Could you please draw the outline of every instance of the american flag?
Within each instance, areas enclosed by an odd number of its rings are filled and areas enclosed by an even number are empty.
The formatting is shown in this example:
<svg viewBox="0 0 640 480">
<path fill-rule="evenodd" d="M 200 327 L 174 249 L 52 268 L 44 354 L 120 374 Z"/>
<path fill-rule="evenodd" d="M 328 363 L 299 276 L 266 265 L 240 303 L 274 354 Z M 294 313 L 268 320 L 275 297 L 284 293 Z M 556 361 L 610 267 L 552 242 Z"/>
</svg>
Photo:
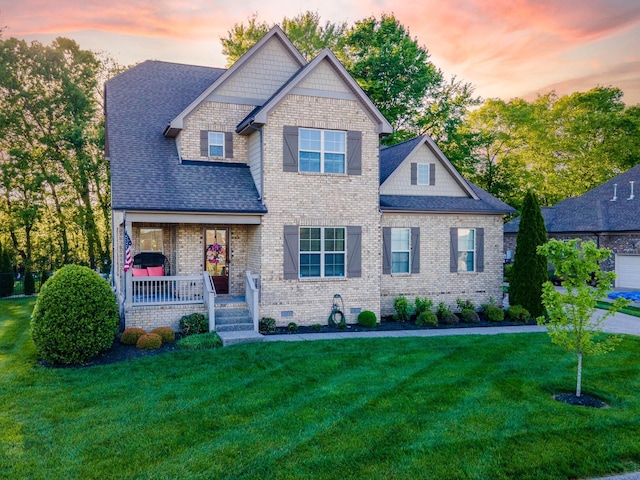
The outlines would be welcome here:
<svg viewBox="0 0 640 480">
<path fill-rule="evenodd" d="M 126 230 L 124 232 L 124 245 L 125 251 L 124 272 L 128 271 L 131 267 L 133 263 L 132 252 L 132 242 Z"/>
</svg>

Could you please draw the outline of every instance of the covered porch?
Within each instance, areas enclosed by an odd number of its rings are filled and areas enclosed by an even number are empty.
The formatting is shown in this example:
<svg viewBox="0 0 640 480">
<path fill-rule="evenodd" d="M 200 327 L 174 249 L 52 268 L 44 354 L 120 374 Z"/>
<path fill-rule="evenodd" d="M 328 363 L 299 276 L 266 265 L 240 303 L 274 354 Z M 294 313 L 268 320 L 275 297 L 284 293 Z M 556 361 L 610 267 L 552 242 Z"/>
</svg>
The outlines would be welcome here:
<svg viewBox="0 0 640 480">
<path fill-rule="evenodd" d="M 122 328 L 139 327 L 148 330 L 161 326 L 168 326 L 179 332 L 179 320 L 184 314 L 201 313 L 208 316 L 210 331 L 241 329 L 258 330 L 258 314 L 260 291 L 259 256 L 259 231 L 262 215 L 237 215 L 142 212 L 114 212 L 114 288 L 119 302 Z M 130 237 L 132 266 L 126 270 L 125 230 Z"/>
</svg>

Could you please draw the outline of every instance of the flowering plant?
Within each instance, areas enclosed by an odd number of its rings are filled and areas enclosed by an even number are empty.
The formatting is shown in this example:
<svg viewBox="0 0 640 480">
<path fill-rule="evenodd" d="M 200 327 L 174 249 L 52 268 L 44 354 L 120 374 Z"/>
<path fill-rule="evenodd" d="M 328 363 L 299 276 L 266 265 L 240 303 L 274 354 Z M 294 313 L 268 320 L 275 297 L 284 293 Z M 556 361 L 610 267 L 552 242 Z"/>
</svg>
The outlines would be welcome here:
<svg viewBox="0 0 640 480">
<path fill-rule="evenodd" d="M 222 258 L 222 253 L 223 249 L 222 245 L 218 244 L 219 243 L 215 243 L 208 246 L 206 254 L 207 260 L 210 263 L 217 264 L 221 262 Z"/>
</svg>

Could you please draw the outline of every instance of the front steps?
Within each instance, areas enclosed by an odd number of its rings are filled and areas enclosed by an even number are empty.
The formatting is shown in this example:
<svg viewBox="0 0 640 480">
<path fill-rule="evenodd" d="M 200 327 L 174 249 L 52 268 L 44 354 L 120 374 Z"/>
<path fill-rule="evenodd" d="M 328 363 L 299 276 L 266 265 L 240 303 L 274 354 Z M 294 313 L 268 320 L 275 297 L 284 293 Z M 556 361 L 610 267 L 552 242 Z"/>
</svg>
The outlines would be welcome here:
<svg viewBox="0 0 640 480">
<path fill-rule="evenodd" d="M 247 304 L 244 297 L 217 297 L 215 305 L 215 323 L 216 331 L 222 340 L 224 346 L 237 344 L 263 341 L 264 337 L 259 333 L 254 331 L 254 327 Z"/>
</svg>

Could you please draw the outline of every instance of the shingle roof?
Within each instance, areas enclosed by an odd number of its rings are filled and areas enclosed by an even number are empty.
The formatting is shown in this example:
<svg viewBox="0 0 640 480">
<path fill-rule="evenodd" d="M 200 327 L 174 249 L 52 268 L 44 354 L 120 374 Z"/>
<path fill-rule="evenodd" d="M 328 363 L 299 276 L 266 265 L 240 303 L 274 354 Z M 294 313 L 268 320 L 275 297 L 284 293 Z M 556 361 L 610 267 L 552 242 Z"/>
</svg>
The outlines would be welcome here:
<svg viewBox="0 0 640 480">
<path fill-rule="evenodd" d="M 581 196 L 567 199 L 551 207 L 541 209 L 547 230 L 551 233 L 606 232 L 640 231 L 640 164 L 591 190 Z M 520 216 L 507 223 L 504 228 L 505 233 L 517 233 L 519 226 Z M 634 198 L 629 200 L 631 189 L 630 181 L 634 182 Z M 617 184 L 617 199 L 612 201 L 614 194 L 614 184 Z"/>
<path fill-rule="evenodd" d="M 515 209 L 473 184 L 459 177 L 459 180 L 468 191 L 472 191 L 478 198 L 474 198 L 470 195 L 466 197 L 442 196 L 396 195 L 380 195 L 380 208 L 385 211 L 398 211 L 456 213 L 478 213 L 501 214 L 515 213 Z M 424 136 L 419 136 L 410 140 L 388 147 L 381 147 L 380 152 L 380 184 L 384 183 L 389 177 L 424 139 Z M 448 159 L 434 146 L 443 161 L 449 165 Z M 454 174 L 458 176 L 453 166 L 450 166 Z M 422 148 L 427 148 L 426 142 Z"/>
<path fill-rule="evenodd" d="M 162 133 L 170 121 L 187 106 L 226 70 L 156 61 L 146 61 L 109 80 L 106 85 L 106 117 L 112 180 L 112 208 L 116 210 L 127 209 L 136 210 L 246 213 L 265 213 L 266 209 L 261 202 L 247 165 L 210 162 L 179 162 L 175 139 L 165 137 Z"/>
</svg>

